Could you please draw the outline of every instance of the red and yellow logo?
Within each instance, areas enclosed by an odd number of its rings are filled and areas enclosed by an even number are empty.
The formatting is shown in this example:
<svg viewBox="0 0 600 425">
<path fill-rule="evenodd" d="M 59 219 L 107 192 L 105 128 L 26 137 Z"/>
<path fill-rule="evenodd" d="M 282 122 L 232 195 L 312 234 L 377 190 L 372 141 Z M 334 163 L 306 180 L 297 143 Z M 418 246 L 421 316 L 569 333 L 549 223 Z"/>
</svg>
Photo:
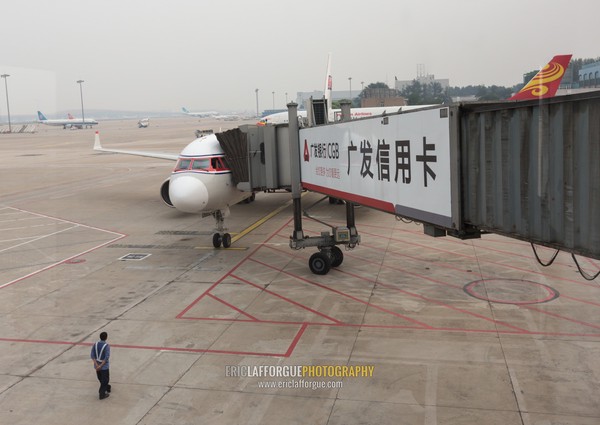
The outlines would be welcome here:
<svg viewBox="0 0 600 425">
<path fill-rule="evenodd" d="M 560 55 L 555 57 L 538 72 L 520 91 L 508 100 L 522 100 L 529 99 L 550 97 L 554 96 L 559 86 L 572 55 Z"/>
</svg>

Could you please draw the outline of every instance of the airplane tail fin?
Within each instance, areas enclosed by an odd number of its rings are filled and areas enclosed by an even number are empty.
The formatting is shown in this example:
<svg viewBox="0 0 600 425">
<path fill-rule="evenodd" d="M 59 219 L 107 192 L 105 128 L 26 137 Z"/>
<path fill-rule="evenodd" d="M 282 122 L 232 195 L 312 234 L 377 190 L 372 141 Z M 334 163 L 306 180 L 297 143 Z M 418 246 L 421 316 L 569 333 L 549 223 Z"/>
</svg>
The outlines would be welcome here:
<svg viewBox="0 0 600 425">
<path fill-rule="evenodd" d="M 329 53 L 328 56 L 328 61 L 326 78 L 325 83 L 324 92 L 325 98 L 327 102 L 327 107 L 330 112 L 332 109 L 332 85 L 331 62 L 331 53 Z"/>
<path fill-rule="evenodd" d="M 40 111 L 37 111 L 39 121 L 46 121 L 47 119 L 45 115 Z"/>
<path fill-rule="evenodd" d="M 517 100 L 540 99 L 552 97 L 555 95 L 558 88 L 571 59 L 572 55 L 558 55 L 553 57 L 521 90 L 507 100 Z"/>
<path fill-rule="evenodd" d="M 188 114 L 190 112 L 184 107 L 182 107 L 182 109 L 183 113 L 184 113 Z"/>
<path fill-rule="evenodd" d="M 68 119 L 74 119 L 74 118 L 69 112 L 67 115 Z"/>
<path fill-rule="evenodd" d="M 102 150 L 102 148 L 100 140 L 99 131 L 96 131 L 95 133 L 94 150 Z"/>
</svg>

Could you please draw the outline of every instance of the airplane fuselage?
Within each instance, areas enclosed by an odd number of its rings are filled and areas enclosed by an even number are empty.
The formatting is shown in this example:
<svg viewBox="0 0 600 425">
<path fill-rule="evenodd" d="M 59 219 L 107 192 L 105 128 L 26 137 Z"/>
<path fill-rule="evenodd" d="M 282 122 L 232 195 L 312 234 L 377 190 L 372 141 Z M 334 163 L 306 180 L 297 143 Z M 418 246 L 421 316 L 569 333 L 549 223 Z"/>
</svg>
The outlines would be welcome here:
<svg viewBox="0 0 600 425">
<path fill-rule="evenodd" d="M 64 128 L 77 128 L 90 127 L 99 123 L 96 120 L 87 118 L 83 120 L 75 118 L 73 119 L 54 119 L 50 120 L 46 119 L 37 121 L 43 124 L 53 126 L 61 126 Z"/>
<path fill-rule="evenodd" d="M 218 210 L 225 211 L 231 206 L 249 197 L 252 193 L 239 191 L 233 183 L 231 170 L 227 164 L 224 153 L 215 135 L 208 135 L 194 140 L 184 148 L 170 177 L 163 185 L 161 192 L 164 201 L 180 211 L 188 213 L 206 213 Z"/>
</svg>

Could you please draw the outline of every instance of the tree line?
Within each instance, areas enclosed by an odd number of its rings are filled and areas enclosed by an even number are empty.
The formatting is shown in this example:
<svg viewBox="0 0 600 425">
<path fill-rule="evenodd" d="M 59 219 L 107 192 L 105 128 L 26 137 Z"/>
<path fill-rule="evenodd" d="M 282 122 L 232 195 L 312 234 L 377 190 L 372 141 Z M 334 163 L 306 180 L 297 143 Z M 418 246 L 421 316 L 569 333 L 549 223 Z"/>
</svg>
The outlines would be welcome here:
<svg viewBox="0 0 600 425">
<path fill-rule="evenodd" d="M 415 79 L 411 84 L 405 87 L 399 92 L 400 96 L 404 97 L 409 105 L 432 104 L 451 103 L 452 97 L 469 97 L 474 96 L 477 100 L 486 101 L 493 101 L 506 99 L 523 87 L 524 83 L 508 87 L 493 85 L 489 86 L 481 85 L 474 86 L 472 85 L 460 87 L 449 87 L 445 89 L 437 82 L 423 84 Z M 574 84 L 579 82 L 579 70 L 585 65 L 600 61 L 600 57 L 595 58 L 572 59 L 570 65 L 572 72 Z M 376 82 L 368 85 L 356 98 L 352 99 L 352 107 L 359 107 L 361 102 L 362 98 L 366 97 L 366 89 L 382 88 L 389 89 L 388 84 L 381 82 Z M 529 81 L 539 70 L 534 70 L 524 75 L 524 80 Z"/>
</svg>

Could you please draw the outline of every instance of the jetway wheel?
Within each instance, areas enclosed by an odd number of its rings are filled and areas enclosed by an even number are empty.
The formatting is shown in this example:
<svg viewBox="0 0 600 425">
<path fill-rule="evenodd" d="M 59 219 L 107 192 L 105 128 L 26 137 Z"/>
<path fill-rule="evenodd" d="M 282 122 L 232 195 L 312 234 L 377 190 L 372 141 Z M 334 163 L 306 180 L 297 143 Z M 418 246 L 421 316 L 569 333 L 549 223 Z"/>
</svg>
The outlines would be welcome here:
<svg viewBox="0 0 600 425">
<path fill-rule="evenodd" d="M 337 246 L 333 246 L 332 248 L 331 246 L 331 267 L 337 267 L 341 265 L 344 259 L 343 251 L 338 247 Z"/>
<path fill-rule="evenodd" d="M 323 275 L 327 274 L 330 270 L 332 264 L 330 259 L 328 255 L 322 252 L 316 252 L 310 257 L 309 262 L 309 267 L 311 271 L 315 274 L 319 275 Z"/>
</svg>

